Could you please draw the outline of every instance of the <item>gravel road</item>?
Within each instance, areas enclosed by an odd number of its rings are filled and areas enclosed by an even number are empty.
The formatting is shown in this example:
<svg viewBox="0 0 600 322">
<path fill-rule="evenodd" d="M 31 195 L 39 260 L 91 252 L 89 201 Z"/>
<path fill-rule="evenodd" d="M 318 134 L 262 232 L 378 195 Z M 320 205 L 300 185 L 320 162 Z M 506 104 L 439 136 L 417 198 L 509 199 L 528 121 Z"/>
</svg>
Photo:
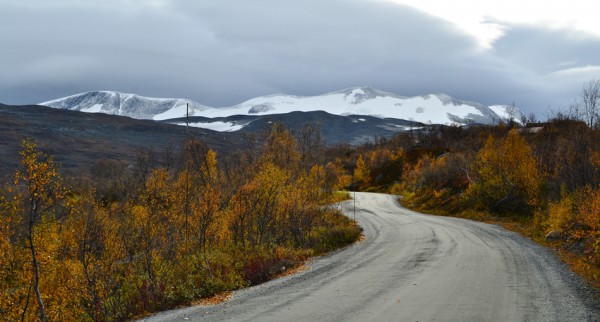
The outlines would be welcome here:
<svg viewBox="0 0 600 322">
<path fill-rule="evenodd" d="M 308 263 L 308 270 L 253 287 L 235 292 L 231 300 L 215 306 L 199 306 L 163 312 L 144 320 L 148 321 L 233 321 L 600 321 L 600 301 L 597 293 L 566 268 L 546 249 L 498 226 L 454 218 L 423 215 L 401 207 L 393 196 L 380 194 L 356 193 L 356 218 L 364 229 L 366 240 Z M 351 200 L 340 205 L 351 217 L 353 204 Z"/>
</svg>

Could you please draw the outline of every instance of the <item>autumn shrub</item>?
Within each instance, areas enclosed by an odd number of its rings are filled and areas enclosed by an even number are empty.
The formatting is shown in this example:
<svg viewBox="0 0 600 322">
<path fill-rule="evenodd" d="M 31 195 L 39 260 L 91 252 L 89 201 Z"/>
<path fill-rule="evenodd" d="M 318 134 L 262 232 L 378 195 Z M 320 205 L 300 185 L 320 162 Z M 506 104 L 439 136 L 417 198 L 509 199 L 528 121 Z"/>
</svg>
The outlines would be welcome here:
<svg viewBox="0 0 600 322">
<path fill-rule="evenodd" d="M 243 277 L 249 285 L 254 285 L 259 284 L 271 278 L 279 269 L 280 265 L 276 259 L 268 256 L 264 256 L 256 255 L 248 259 L 244 266 L 243 271 Z"/>
<path fill-rule="evenodd" d="M 396 194 L 401 194 L 405 196 L 405 203 L 417 205 L 421 208 L 430 209 L 443 209 L 450 212 L 455 212 L 461 209 L 462 195 L 469 185 L 470 181 L 467 165 L 470 159 L 467 155 L 460 153 L 447 153 L 435 158 L 425 156 L 421 159 L 411 168 L 409 167 L 405 172 L 402 183 L 393 187 Z"/>
<path fill-rule="evenodd" d="M 239 261 L 238 269 L 240 274 L 247 285 L 254 285 L 262 283 L 269 280 L 288 269 L 296 266 L 302 262 L 306 257 L 306 253 L 301 251 L 279 246 L 273 248 L 264 246 L 252 246 L 236 250 L 236 261 Z"/>
<path fill-rule="evenodd" d="M 588 228 L 594 231 L 600 232 L 600 188 L 595 189 L 590 187 L 584 188 L 584 192 L 587 196 L 587 202 L 584 202 L 581 207 L 582 213 L 584 220 L 583 221 Z"/>
<path fill-rule="evenodd" d="M 405 161 L 406 155 L 403 148 L 395 149 L 390 149 L 383 147 L 378 147 L 371 150 L 363 151 L 353 158 L 351 165 L 353 169 L 352 174 L 351 182 L 353 190 L 370 191 L 379 192 L 387 190 L 402 174 L 403 166 Z"/>
<path fill-rule="evenodd" d="M 98 163 L 94 174 L 101 178 L 97 188 L 87 186 L 67 191 L 51 159 L 38 152 L 30 141 L 24 141 L 23 168 L 16 172 L 14 181 L 6 184 L 0 198 L 0 320 L 123 321 L 153 312 L 191 303 L 197 299 L 263 282 L 301 263 L 310 255 L 331 250 L 355 241 L 360 234 L 359 226 L 339 213 L 330 211 L 322 204 L 348 196 L 333 193 L 348 183 L 350 176 L 345 174 L 340 161 L 310 165 L 308 151 L 298 154 L 296 142 L 285 129 L 276 126 L 258 155 L 246 154 L 235 168 L 218 167 L 216 153 L 201 144 L 193 145 L 190 154 L 193 158 L 182 169 L 151 168 L 143 162 L 126 171 L 124 164 Z M 41 208 L 30 208 L 35 203 Z"/>
<path fill-rule="evenodd" d="M 577 225 L 575 233 L 576 237 L 580 237 L 585 240 L 586 247 L 585 252 L 591 261 L 597 265 L 600 265 L 600 188 L 594 188 L 587 186 L 580 191 L 582 201 L 579 208 L 581 225 Z"/>
<path fill-rule="evenodd" d="M 351 199 L 351 193 L 347 191 L 334 191 L 331 195 L 331 196 L 330 200 L 327 200 L 331 203 L 337 203 L 346 200 Z"/>
<path fill-rule="evenodd" d="M 473 169 L 473 177 L 467 192 L 468 198 L 473 205 L 479 209 L 498 214 L 505 214 L 510 213 L 517 214 L 532 215 L 534 208 L 538 201 L 541 179 L 532 150 L 528 143 L 522 138 L 517 130 L 513 128 L 505 139 L 497 139 L 492 136 L 489 137 L 484 146 L 477 154 Z"/>
<path fill-rule="evenodd" d="M 484 221 L 496 221 L 540 241 L 546 241 L 563 254 L 576 258 L 577 265 L 584 268 L 577 271 L 600 285 L 600 243 L 599 239 L 600 211 L 600 133 L 599 128 L 589 126 L 578 120 L 563 116 L 529 127 L 520 128 L 515 124 L 492 126 L 447 127 L 431 128 L 426 131 L 402 133 L 390 140 L 383 140 L 353 149 L 339 149 L 339 154 L 346 157 L 342 160 L 349 174 L 360 164 L 358 175 L 368 173 L 370 181 L 358 187 L 364 190 L 379 190 L 376 178 L 395 173 L 397 177 L 388 186 L 389 192 L 400 196 L 400 201 L 404 206 L 429 213 L 456 216 Z M 397 163 L 383 163 L 381 167 L 373 169 L 373 157 L 401 150 L 406 151 Z M 558 238 L 544 238 L 552 230 L 558 232 Z M 357 165 L 356 155 L 362 155 L 362 161 Z"/>
<path fill-rule="evenodd" d="M 576 210 L 573 203 L 573 197 L 563 192 L 563 197 L 559 201 L 555 202 L 550 202 L 548 206 L 546 224 L 548 230 L 554 230 L 560 233 L 567 231 L 573 227 L 575 223 L 576 218 L 575 213 Z"/>
<path fill-rule="evenodd" d="M 190 286 L 194 291 L 192 295 L 194 299 L 212 296 L 221 292 L 229 290 L 234 290 L 248 285 L 240 272 L 244 259 L 240 254 L 239 249 L 230 246 L 210 249 L 206 254 L 192 256 L 189 260 L 191 265 L 189 274 L 193 280 Z"/>
<path fill-rule="evenodd" d="M 561 236 L 567 243 L 572 251 L 585 255 L 588 261 L 596 265 L 600 265 L 600 189 L 586 186 L 570 194 L 564 193 L 560 201 L 549 203 L 546 223 L 547 230 L 555 230 L 560 232 Z"/>
<path fill-rule="evenodd" d="M 317 253 L 324 253 L 349 244 L 355 241 L 360 237 L 362 230 L 354 221 L 340 213 L 338 210 L 327 210 L 324 214 L 319 225 L 318 225 L 311 231 L 310 238 L 310 246 Z"/>
<path fill-rule="evenodd" d="M 372 180 L 371 176 L 370 169 L 367 165 L 365 160 L 361 154 L 356 159 L 355 166 L 353 174 L 353 181 L 354 189 L 359 189 L 369 187 Z"/>
</svg>

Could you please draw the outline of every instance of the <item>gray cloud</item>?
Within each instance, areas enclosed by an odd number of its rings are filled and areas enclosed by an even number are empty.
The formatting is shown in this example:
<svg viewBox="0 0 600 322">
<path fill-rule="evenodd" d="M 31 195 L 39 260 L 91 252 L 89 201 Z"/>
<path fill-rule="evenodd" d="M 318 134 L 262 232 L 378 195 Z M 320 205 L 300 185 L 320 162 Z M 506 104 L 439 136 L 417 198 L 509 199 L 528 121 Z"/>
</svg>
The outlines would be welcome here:
<svg viewBox="0 0 600 322">
<path fill-rule="evenodd" d="M 495 43 L 495 55 L 521 66 L 525 66 L 535 72 L 540 73 L 549 73 L 584 63 L 600 65 L 600 38 L 568 30 L 556 30 L 524 25 L 508 26 L 507 34 Z"/>
<path fill-rule="evenodd" d="M 599 65 L 600 39 L 563 30 L 551 30 L 529 26 L 506 26 L 506 35 L 497 42 L 492 50 L 482 51 L 473 38 L 446 22 L 408 7 L 379 1 L 356 0 L 302 1 L 271 0 L 169 1 L 86 1 L 0 0 L 0 69 L 3 75 L 0 79 L 0 102 L 18 104 L 34 103 L 85 91 L 105 89 L 158 97 L 185 97 L 213 106 L 232 105 L 255 96 L 276 93 L 315 95 L 352 86 L 367 85 L 404 95 L 415 95 L 433 92 L 443 92 L 461 99 L 472 100 L 487 104 L 509 104 L 514 101 L 525 110 L 543 115 L 546 106 L 561 107 L 576 99 L 583 78 L 556 73 L 562 69 Z"/>
</svg>

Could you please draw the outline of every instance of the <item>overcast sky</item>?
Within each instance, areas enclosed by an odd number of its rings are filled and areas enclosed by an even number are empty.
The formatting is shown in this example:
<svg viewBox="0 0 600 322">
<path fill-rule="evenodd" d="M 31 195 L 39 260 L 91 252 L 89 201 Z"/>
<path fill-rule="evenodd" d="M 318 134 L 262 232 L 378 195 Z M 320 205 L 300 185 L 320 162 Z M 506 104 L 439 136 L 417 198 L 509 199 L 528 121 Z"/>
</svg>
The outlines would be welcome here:
<svg viewBox="0 0 600 322">
<path fill-rule="evenodd" d="M 492 1 L 460 0 L 200 0 L 0 0 L 0 102 L 7 104 L 30 104 L 92 90 L 111 90 L 148 96 L 188 98 L 210 106 L 230 106 L 256 96 L 278 93 L 301 95 L 317 95 L 349 87 L 367 86 L 408 96 L 430 93 L 445 93 L 459 99 L 476 101 L 485 104 L 515 104 L 527 113 L 533 112 L 543 119 L 549 108 L 556 110 L 566 107 L 580 96 L 582 83 L 600 77 L 600 3 L 592 0 L 514 0 Z"/>
</svg>

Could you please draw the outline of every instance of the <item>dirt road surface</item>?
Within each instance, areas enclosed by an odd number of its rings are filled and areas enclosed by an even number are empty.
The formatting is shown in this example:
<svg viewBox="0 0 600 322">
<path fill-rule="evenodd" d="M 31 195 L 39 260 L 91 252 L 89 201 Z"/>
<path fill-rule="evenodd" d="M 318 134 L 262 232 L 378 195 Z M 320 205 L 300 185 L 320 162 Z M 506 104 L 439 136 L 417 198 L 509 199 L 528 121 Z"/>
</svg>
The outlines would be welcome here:
<svg viewBox="0 0 600 322">
<path fill-rule="evenodd" d="M 316 259 L 308 263 L 308 270 L 253 287 L 235 292 L 232 299 L 218 305 L 193 307 L 163 312 L 146 319 L 150 321 L 422 321 L 600 321 L 600 306 L 597 293 L 566 268 L 547 249 L 496 226 L 462 219 L 424 215 L 402 208 L 393 196 L 380 194 L 356 193 L 356 219 L 364 229 L 366 240 L 336 252 Z M 348 215 L 353 216 L 353 201 L 340 204 Z"/>
</svg>

